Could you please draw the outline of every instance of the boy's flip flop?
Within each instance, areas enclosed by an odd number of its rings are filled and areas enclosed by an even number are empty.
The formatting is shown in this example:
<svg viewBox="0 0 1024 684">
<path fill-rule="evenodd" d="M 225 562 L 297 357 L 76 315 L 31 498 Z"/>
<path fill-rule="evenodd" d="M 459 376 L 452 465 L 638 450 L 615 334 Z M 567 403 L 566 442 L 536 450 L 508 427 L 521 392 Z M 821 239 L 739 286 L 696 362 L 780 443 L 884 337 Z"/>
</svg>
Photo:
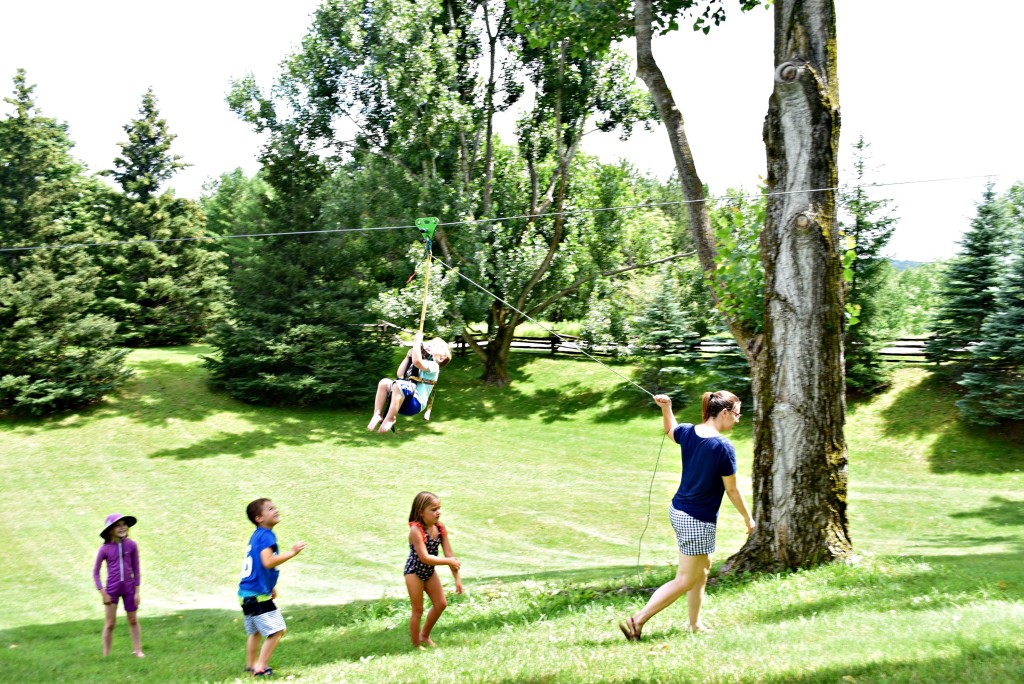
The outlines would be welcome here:
<svg viewBox="0 0 1024 684">
<path fill-rule="evenodd" d="M 272 668 L 268 667 L 262 671 L 258 672 L 253 671 L 253 677 L 270 677 L 274 674 Z"/>
</svg>

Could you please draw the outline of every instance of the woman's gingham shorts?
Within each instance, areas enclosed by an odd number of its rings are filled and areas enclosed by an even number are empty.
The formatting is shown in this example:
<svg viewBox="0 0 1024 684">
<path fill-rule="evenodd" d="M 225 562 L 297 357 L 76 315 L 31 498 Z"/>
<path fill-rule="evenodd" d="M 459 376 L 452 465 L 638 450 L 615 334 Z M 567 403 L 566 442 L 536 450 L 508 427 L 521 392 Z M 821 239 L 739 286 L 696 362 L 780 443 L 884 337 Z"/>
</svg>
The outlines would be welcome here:
<svg viewBox="0 0 1024 684">
<path fill-rule="evenodd" d="M 669 510 L 669 515 L 672 526 L 676 534 L 678 548 L 680 553 L 687 556 L 706 555 L 711 555 L 715 550 L 716 524 L 700 521 L 685 513 L 676 509 L 670 503 Z"/>
</svg>

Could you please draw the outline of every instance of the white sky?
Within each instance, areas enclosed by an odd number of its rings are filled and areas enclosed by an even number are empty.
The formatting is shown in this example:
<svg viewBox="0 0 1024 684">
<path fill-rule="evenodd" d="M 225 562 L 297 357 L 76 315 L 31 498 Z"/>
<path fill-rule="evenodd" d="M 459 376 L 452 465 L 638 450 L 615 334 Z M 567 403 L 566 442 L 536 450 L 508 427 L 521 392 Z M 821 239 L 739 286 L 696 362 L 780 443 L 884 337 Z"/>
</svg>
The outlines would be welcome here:
<svg viewBox="0 0 1024 684">
<path fill-rule="evenodd" d="M 299 44 L 318 0 L 196 0 L 158 1 L 0 0 L 0 93 L 9 97 L 16 68 L 25 67 L 43 113 L 69 123 L 76 154 L 94 171 L 110 167 L 125 136 L 122 127 L 137 114 L 143 92 L 152 85 L 162 114 L 177 137 L 172 150 L 193 165 L 170 181 L 180 195 L 197 197 L 204 181 L 236 167 L 255 173 L 261 139 L 229 111 L 223 100 L 231 80 L 251 71 L 264 86 L 278 74 L 278 63 Z M 1020 90 L 1020 30 L 1024 23 L 1024 1 L 986 0 L 970 7 L 951 0 L 837 0 L 842 151 L 848 162 L 850 145 L 861 132 L 872 145 L 875 182 L 901 182 L 993 174 L 998 191 L 1024 178 L 1024 136 L 1017 107 Z M 682 31 L 658 39 L 654 48 L 682 111 L 700 175 L 716 194 L 730 187 L 754 188 L 766 169 L 761 129 L 772 85 L 772 12 L 759 9 L 745 15 L 738 12 L 708 36 Z M 951 257 L 985 184 L 985 178 L 881 187 L 875 196 L 893 199 L 900 221 L 888 253 L 897 258 L 923 261 Z M 596 136 L 585 148 L 610 161 L 621 156 L 666 178 L 673 163 L 664 131 L 660 128 L 621 144 L 614 136 Z"/>
</svg>

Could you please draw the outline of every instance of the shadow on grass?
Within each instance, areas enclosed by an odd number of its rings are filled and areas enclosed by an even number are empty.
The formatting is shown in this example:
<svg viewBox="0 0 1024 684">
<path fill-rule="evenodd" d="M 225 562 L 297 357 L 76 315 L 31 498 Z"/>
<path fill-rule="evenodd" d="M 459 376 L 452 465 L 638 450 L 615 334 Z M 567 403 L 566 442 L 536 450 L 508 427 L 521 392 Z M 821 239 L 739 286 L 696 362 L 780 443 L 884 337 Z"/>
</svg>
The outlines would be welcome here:
<svg viewBox="0 0 1024 684">
<path fill-rule="evenodd" d="M 0 648 L 4 654 L 3 680 L 20 682 L 167 681 L 229 681 L 243 674 L 245 635 L 241 611 L 197 609 L 153 617 L 139 616 L 146 659 L 140 662 L 130 656 L 130 643 L 123 614 L 119 615 L 111 658 L 100 658 L 101 618 L 7 629 L 0 632 Z M 271 662 L 279 679 L 305 668 L 412 653 L 408 635 L 409 600 L 406 599 L 358 600 L 339 605 L 295 606 L 281 605 L 289 630 Z M 499 581 L 475 591 L 474 604 L 465 596 L 449 594 L 450 605 L 434 634 L 441 643 L 463 647 L 484 642 L 495 632 L 513 625 L 528 625 L 540 619 L 556 618 L 594 600 L 624 605 L 630 594 L 610 588 L 604 577 L 627 570 L 623 568 L 604 568 L 595 583 L 592 572 L 567 573 L 590 581 L 582 584 L 566 584 L 564 576 L 558 582 L 527 584 L 530 600 L 524 600 L 524 589 L 517 580 L 505 587 Z"/>
<path fill-rule="evenodd" d="M 623 423 L 640 416 L 655 415 L 650 397 L 627 381 L 598 383 L 593 379 L 604 372 L 589 359 L 561 358 L 555 360 L 543 354 L 515 353 L 509 358 L 510 385 L 504 388 L 484 386 L 479 379 L 480 367 L 474 358 L 457 359 L 446 369 L 438 389 L 431 423 L 419 417 L 399 419 L 397 435 L 378 435 L 365 431 L 373 401 L 367 398 L 365 410 L 318 408 L 284 408 L 249 405 L 208 387 L 206 371 L 198 355 L 212 351 L 208 346 L 137 350 L 129 359 L 136 376 L 104 403 L 73 414 L 50 418 L 7 421 L 3 424 L 28 435 L 80 427 L 83 421 L 121 418 L 152 428 L 201 423 L 223 414 L 230 417 L 233 428 L 183 446 L 149 452 L 148 457 L 187 460 L 228 456 L 247 458 L 282 445 L 321 444 L 336 447 L 364 447 L 388 449 L 421 438 L 442 434 L 448 417 L 484 424 L 495 421 L 538 420 L 545 424 L 568 423 L 587 413 L 587 420 L 602 423 Z M 699 378 L 683 388 L 685 399 L 677 402 L 676 408 L 699 406 L 694 400 L 704 389 Z M 531 375 L 552 372 L 557 362 L 557 388 L 545 387 L 542 377 L 535 382 Z M 615 373 L 629 379 L 635 373 L 630 366 L 618 363 Z M 396 367 L 402 356 L 396 351 Z"/>
<path fill-rule="evenodd" d="M 1024 501 L 1011 500 L 1001 496 L 992 496 L 989 505 L 976 511 L 967 511 L 950 514 L 951 518 L 980 519 L 992 524 L 1003 526 L 1024 526 Z"/>
<path fill-rule="evenodd" d="M 205 609 L 153 617 L 139 617 L 146 660 L 140 661 L 130 656 L 130 643 L 123 614 L 119 615 L 111 657 L 103 659 L 100 653 L 101 619 L 21 627 L 0 632 L 0 645 L 4 650 L 4 681 L 25 682 L 166 681 L 231 681 L 243 674 L 246 636 L 241 612 Z M 394 629 L 367 628 L 365 622 L 386 609 L 377 602 L 358 601 L 339 606 L 282 607 L 289 630 L 270 663 L 282 679 L 302 668 L 344 661 L 356 661 L 369 655 L 380 656 L 410 652 L 407 631 L 397 624 Z"/>
<path fill-rule="evenodd" d="M 935 438 L 928 454 L 930 469 L 936 473 L 1000 474 L 1020 469 L 1024 463 L 1021 457 L 1022 445 L 1012 436 L 999 429 L 973 426 L 963 421 L 955 405 L 958 394 L 954 385 L 936 373 L 929 373 L 922 381 L 903 390 L 891 405 L 881 412 L 886 436 L 892 437 L 911 436 L 918 438 Z"/>
<path fill-rule="evenodd" d="M 837 573 L 824 579 L 830 595 L 822 599 L 808 599 L 786 603 L 755 612 L 751 617 L 754 622 L 768 624 L 803 619 L 829 612 L 911 612 L 963 606 L 974 601 L 996 597 L 1011 601 L 1024 600 L 1024 585 L 1019 581 L 1021 564 L 1024 560 L 1024 549 L 1018 549 L 1007 553 L 949 555 L 912 558 L 900 557 L 879 560 L 877 569 L 872 574 L 855 571 Z"/>
<path fill-rule="evenodd" d="M 839 666 L 821 669 L 809 673 L 796 668 L 791 672 L 781 674 L 763 675 L 751 680 L 769 684 L 816 684 L 853 682 L 857 684 L 890 684 L 934 682 L 1019 682 L 1024 675 L 1024 649 L 974 643 L 960 645 L 945 656 L 921 659 L 915 659 L 911 656 L 882 659 L 872 662 Z"/>
<path fill-rule="evenodd" d="M 99 654 L 100 619 L 21 627 L 0 631 L 0 652 L 4 653 L 5 681 L 229 681 L 241 676 L 245 638 L 241 611 L 198 609 L 152 617 L 140 616 L 146 661 L 131 659 L 126 626 L 121 618 L 114 639 L 114 656 L 103 660 Z M 776 623 L 810 617 L 826 611 L 854 611 L 868 614 L 895 611 L 909 613 L 940 608 L 958 608 L 977 600 L 1020 600 L 1022 587 L 1001 588 L 997 577 L 1002 567 L 1018 578 L 1021 553 L 933 557 L 928 559 L 878 558 L 868 567 L 833 566 L 814 570 L 807 588 L 821 587 L 829 597 L 807 602 L 804 590 L 788 589 L 771 609 L 754 610 L 744 617 L 744 623 L 769 628 Z M 449 595 L 450 606 L 434 633 L 441 645 L 462 649 L 487 643 L 495 634 L 510 628 L 524 628 L 579 612 L 582 607 L 603 607 L 624 616 L 644 602 L 648 591 L 620 584 L 635 570 L 628 565 L 511 577 L 471 587 L 471 596 Z M 339 605 L 281 606 L 290 631 L 271 661 L 279 678 L 302 675 L 303 669 L 412 653 L 406 628 L 409 606 L 406 599 L 387 598 L 373 601 L 358 600 Z M 922 663 L 939 677 L 958 672 L 996 674 L 1021 653 L 1017 650 L 987 649 L 966 639 L 957 655 Z M 912 681 L 910 663 L 881 661 L 842 668 L 840 678 L 848 674 L 871 676 L 905 672 Z M 721 596 L 765 589 L 757 583 L 775 581 L 775 575 L 734 577 L 708 590 Z M 808 673 L 794 665 L 794 672 L 760 674 L 756 681 L 840 681 L 832 669 Z M 677 620 L 664 620 L 652 626 L 651 637 L 684 637 Z M 661 584 L 673 575 L 671 567 L 651 573 L 651 584 Z M 612 638 L 587 643 L 590 649 L 615 648 L 621 640 Z M 783 575 L 778 581 L 802 580 L 806 573 Z M 999 676 L 990 681 L 1018 681 Z"/>
</svg>

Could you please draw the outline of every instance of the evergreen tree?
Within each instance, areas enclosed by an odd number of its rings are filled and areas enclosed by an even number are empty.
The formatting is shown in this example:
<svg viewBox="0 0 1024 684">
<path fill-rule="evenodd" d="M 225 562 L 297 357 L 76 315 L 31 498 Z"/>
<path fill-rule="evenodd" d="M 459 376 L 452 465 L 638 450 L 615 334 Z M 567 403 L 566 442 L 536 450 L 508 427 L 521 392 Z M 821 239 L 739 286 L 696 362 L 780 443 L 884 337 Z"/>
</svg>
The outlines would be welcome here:
<svg viewBox="0 0 1024 684">
<path fill-rule="evenodd" d="M 984 192 L 982 201 L 978 206 L 977 213 L 963 239 L 960 252 L 952 261 L 946 271 L 941 292 L 942 303 L 931 324 L 930 331 L 933 336 L 926 347 L 930 360 L 941 362 L 966 359 L 970 346 L 982 340 L 982 326 L 987 316 L 995 309 L 1000 270 L 1000 255 L 1005 252 L 1008 229 L 1003 204 L 997 200 L 991 183 Z"/>
<path fill-rule="evenodd" d="M 655 394 L 667 394 L 677 400 L 682 398 L 681 381 L 691 375 L 698 362 L 697 353 L 690 349 L 690 345 L 698 341 L 698 336 L 693 331 L 693 324 L 684 313 L 680 300 L 680 288 L 669 267 L 665 266 L 661 269 L 657 292 L 650 300 L 645 310 L 633 323 L 633 329 L 637 336 L 637 344 L 634 354 L 641 359 L 643 384 L 647 390 Z"/>
<path fill-rule="evenodd" d="M 204 216 L 198 202 L 174 197 L 171 192 L 157 194 L 161 184 L 183 165 L 168 149 L 175 136 L 168 132 L 166 121 L 160 118 L 153 93 L 150 89 L 143 97 L 138 117 L 124 127 L 129 141 L 120 144 L 123 154 L 115 160 L 116 170 L 106 172 L 118 181 L 124 194 L 111 200 L 108 238 L 112 240 L 139 243 L 106 248 L 97 254 L 105 275 L 98 294 L 103 298 L 98 309 L 119 321 L 119 335 L 128 346 L 155 346 L 185 344 L 200 338 L 220 315 L 227 292 L 224 256 L 216 247 L 201 239 L 207 235 Z"/>
<path fill-rule="evenodd" d="M 143 97 L 138 117 L 123 127 L 129 139 L 119 144 L 122 154 L 114 160 L 114 169 L 104 173 L 111 175 L 129 197 L 144 203 L 154 196 L 160 186 L 178 170 L 189 166 L 181 162 L 181 157 L 170 153 L 170 147 L 176 135 L 169 133 L 166 120 L 160 118 L 154 91 L 150 87 Z"/>
<path fill-rule="evenodd" d="M 853 189 L 839 191 L 839 201 L 849 218 L 841 224 L 847 238 L 852 241 L 854 256 L 849 265 L 848 289 L 846 295 L 847 309 L 856 313 L 856 323 L 847 327 L 844 342 L 845 374 L 847 390 L 869 393 L 888 385 L 888 375 L 880 351 L 896 332 L 883 305 L 882 298 L 887 280 L 892 275 L 889 260 L 882 255 L 882 251 L 889 242 L 895 229 L 896 218 L 885 212 L 890 200 L 878 200 L 870 198 L 864 186 L 868 174 L 869 146 L 862 134 L 854 145 Z"/>
<path fill-rule="evenodd" d="M 204 184 L 200 201 L 207 220 L 207 230 L 211 235 L 222 236 L 267 233 L 266 201 L 269 197 L 270 187 L 259 174 L 251 178 L 247 177 L 240 167 Z M 254 246 L 254 240 L 249 238 L 229 238 L 221 240 L 211 241 L 212 245 L 224 252 L 231 267 L 250 254 Z"/>
<path fill-rule="evenodd" d="M 82 166 L 69 154 L 72 145 L 65 125 L 38 113 L 24 71 L 19 70 L 14 80 L 14 97 L 4 100 L 14 108 L 14 113 L 0 121 L 0 245 L 6 247 L 48 245 L 53 248 L 1 252 L 0 257 L 0 413 L 41 415 L 94 403 L 129 377 L 123 363 L 125 352 L 115 348 L 115 322 L 90 312 L 99 271 L 86 249 L 59 249 L 60 245 L 95 240 L 93 204 L 98 185 L 84 177 Z"/>
<path fill-rule="evenodd" d="M 986 319 L 982 326 L 982 340 L 970 350 L 971 370 L 965 373 L 959 383 L 967 389 L 966 395 L 956 403 L 965 417 L 972 422 L 989 426 L 1003 420 L 1024 420 L 1024 237 L 1018 237 L 1015 259 L 996 297 L 996 308 Z"/>
<path fill-rule="evenodd" d="M 267 238 L 258 243 L 253 252 L 231 275 L 233 299 L 229 318 L 217 326 L 209 340 L 218 352 L 205 360 L 214 386 L 226 389 L 233 397 L 252 403 L 276 405 L 368 405 L 380 377 L 392 374 L 397 363 L 393 342 L 367 325 L 376 321 L 368 306 L 388 280 L 387 265 L 381 262 L 382 249 L 393 242 L 388 237 L 374 234 L 344 233 Z M 266 203 L 267 226 L 274 232 L 316 230 L 322 221 L 323 191 L 330 176 L 321 161 L 283 130 L 277 132 L 263 154 L 266 179 L 273 189 Z"/>
</svg>

